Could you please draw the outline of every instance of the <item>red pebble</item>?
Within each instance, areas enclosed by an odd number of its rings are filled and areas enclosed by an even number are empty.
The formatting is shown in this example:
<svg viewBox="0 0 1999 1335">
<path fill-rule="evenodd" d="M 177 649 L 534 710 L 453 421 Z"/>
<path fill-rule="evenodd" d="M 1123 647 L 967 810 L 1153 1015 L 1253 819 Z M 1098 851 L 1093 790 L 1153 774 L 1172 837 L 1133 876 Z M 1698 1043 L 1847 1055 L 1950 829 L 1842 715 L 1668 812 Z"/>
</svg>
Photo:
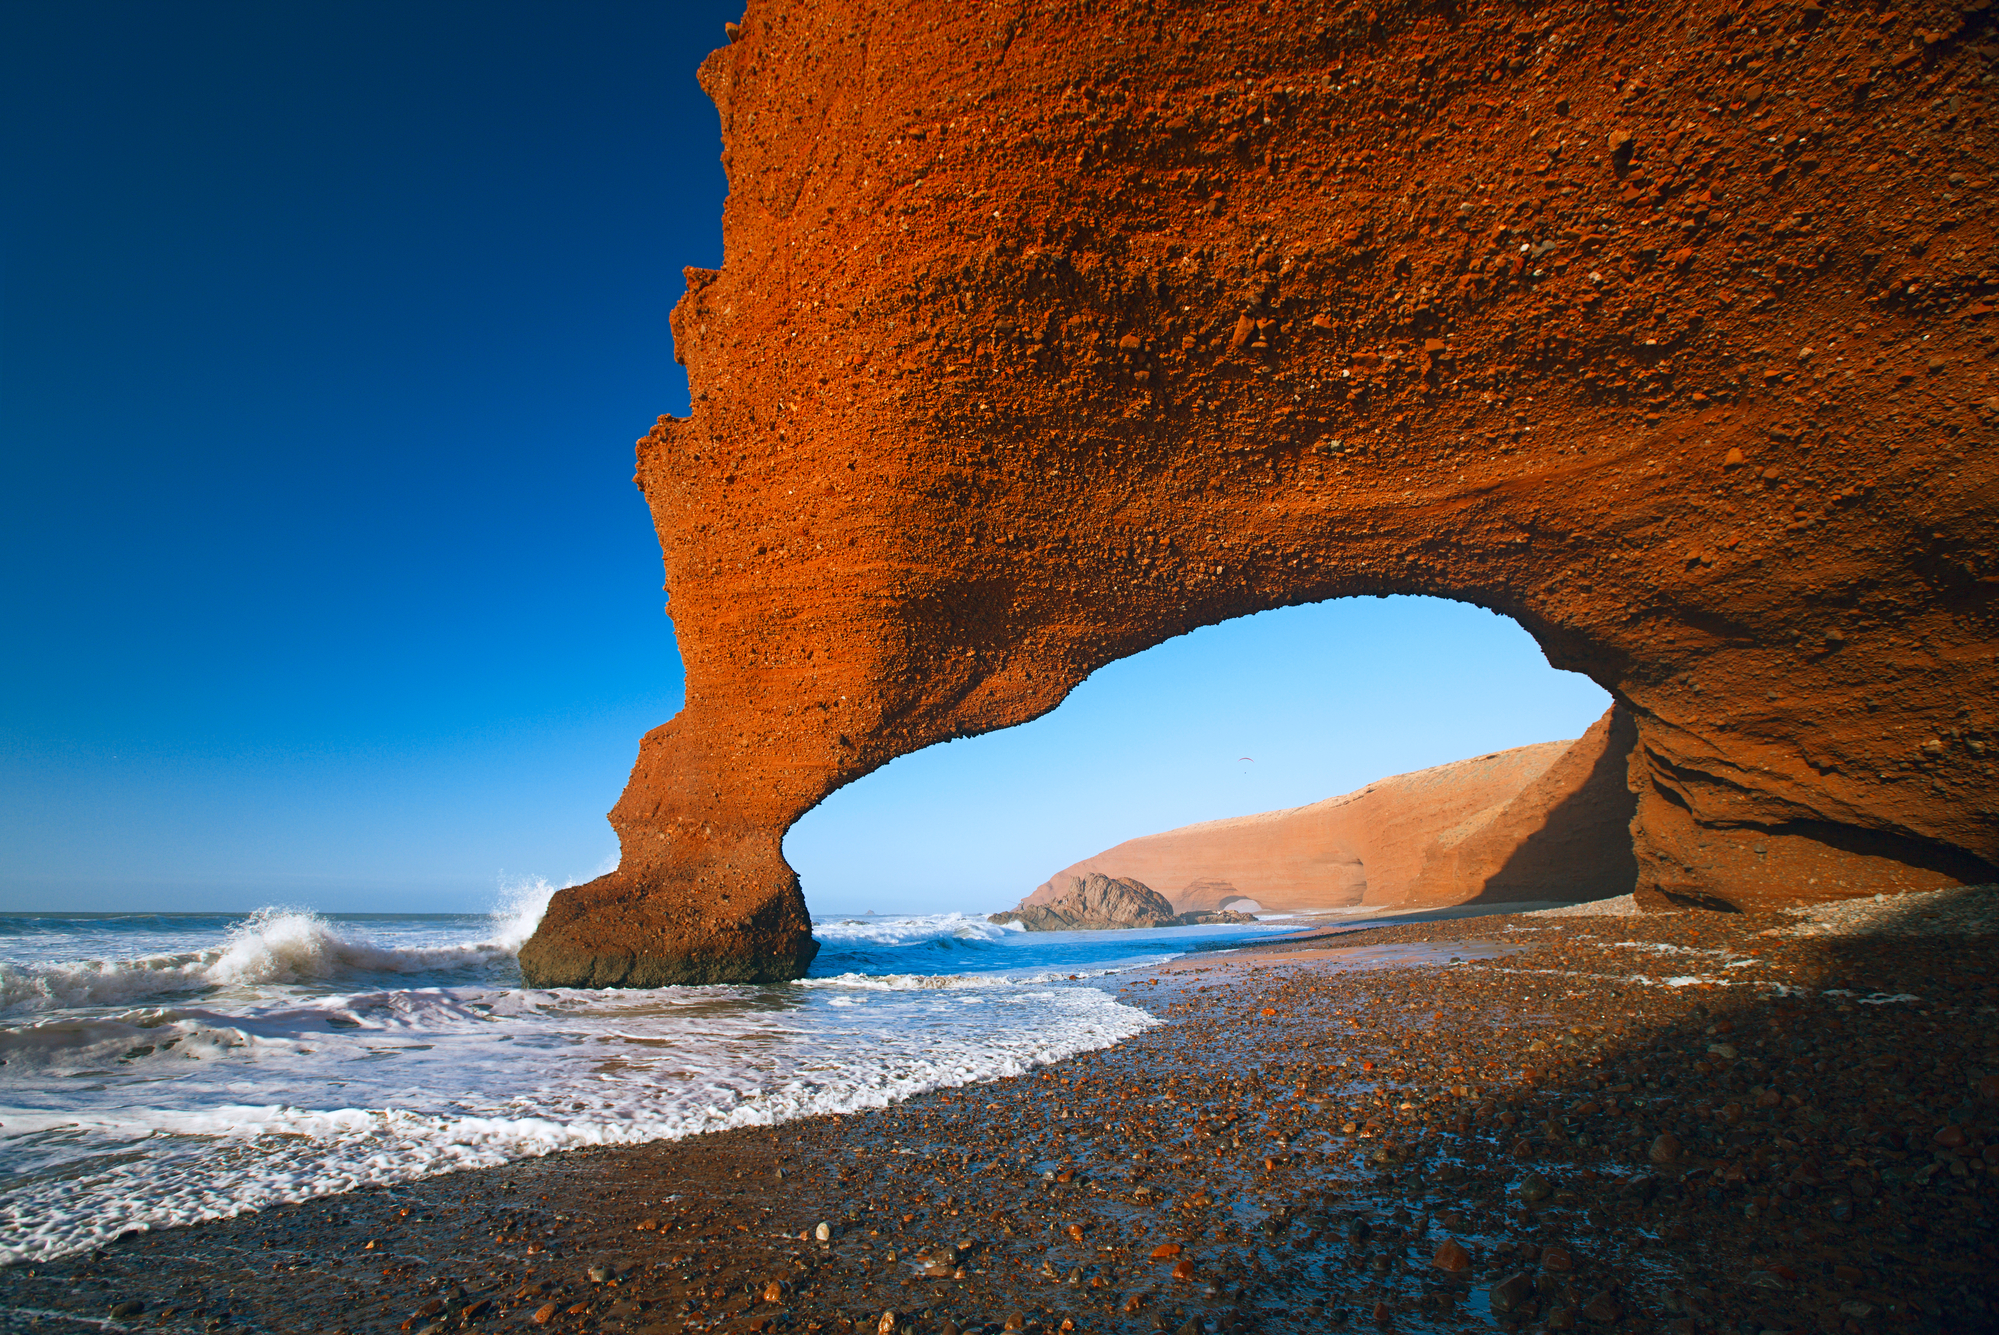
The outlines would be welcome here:
<svg viewBox="0 0 1999 1335">
<path fill-rule="evenodd" d="M 1471 1258 L 1468 1252 L 1454 1240 L 1446 1238 L 1437 1249 L 1433 1258 L 1433 1265 L 1437 1268 L 1451 1274 L 1462 1273 L 1471 1266 Z"/>
</svg>

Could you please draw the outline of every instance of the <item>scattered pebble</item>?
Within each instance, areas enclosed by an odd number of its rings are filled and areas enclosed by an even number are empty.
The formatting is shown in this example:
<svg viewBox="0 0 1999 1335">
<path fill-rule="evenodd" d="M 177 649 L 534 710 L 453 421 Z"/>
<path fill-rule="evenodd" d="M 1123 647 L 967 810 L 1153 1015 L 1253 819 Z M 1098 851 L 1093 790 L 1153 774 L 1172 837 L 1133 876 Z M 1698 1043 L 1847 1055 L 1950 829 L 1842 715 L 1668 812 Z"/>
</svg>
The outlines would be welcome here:
<svg viewBox="0 0 1999 1335">
<path fill-rule="evenodd" d="M 873 1112 L 544 1158 L 119 1239 L 92 1256 L 0 1272 L 7 1305 L 102 1318 L 101 1282 L 185 1292 L 185 1321 L 263 1331 L 295 1326 L 436 1335 L 523 1325 L 569 1335 L 841 1335 L 973 1332 L 1002 1320 L 1016 1333 L 1334 1331 L 1374 1313 L 1395 1330 L 1452 1332 L 1484 1311 L 1537 1331 L 1677 1335 L 1887 1326 L 1889 1303 L 1916 1303 L 1914 1322 L 1976 1329 L 1999 1302 L 1989 1225 L 1999 1141 L 1993 937 L 1899 932 L 1889 917 L 1876 935 L 1768 936 L 1773 919 L 1688 911 L 1666 915 L 1519 914 L 1372 928 L 1359 939 L 1397 948 L 1375 966 L 1339 948 L 1202 957 L 1132 977 L 1123 995 L 1166 1021 L 1129 1042 L 1003 1081 L 916 1098 Z M 237 1287 L 207 1256 L 270 1258 L 255 1287 Z"/>
<path fill-rule="evenodd" d="M 1988 935 L 1999 933 L 1999 884 L 1949 888 L 1932 892 L 1874 896 L 1821 903 L 1784 910 L 1785 915 L 1797 920 L 1791 925 L 1770 930 L 1772 935 L 1890 937 L 1933 935 Z"/>
</svg>

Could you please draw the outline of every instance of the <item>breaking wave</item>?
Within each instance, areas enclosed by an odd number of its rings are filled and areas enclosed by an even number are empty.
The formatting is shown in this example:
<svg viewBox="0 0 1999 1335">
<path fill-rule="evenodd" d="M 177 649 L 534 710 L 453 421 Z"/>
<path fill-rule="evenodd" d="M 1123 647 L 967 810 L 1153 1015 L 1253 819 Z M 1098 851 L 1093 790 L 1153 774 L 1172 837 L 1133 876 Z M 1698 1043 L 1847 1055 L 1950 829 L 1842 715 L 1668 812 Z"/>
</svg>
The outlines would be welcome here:
<svg viewBox="0 0 1999 1335">
<path fill-rule="evenodd" d="M 822 946 L 810 978 L 791 984 L 593 990 L 523 987 L 516 953 L 538 924 L 553 889 L 542 881 L 514 888 L 490 915 L 387 915 L 335 919 L 278 907 L 250 915 L 0 915 L 0 1265 L 76 1252 L 132 1229 L 186 1223 L 293 1200 L 582 1146 L 627 1143 L 883 1106 L 925 1091 L 1000 1078 L 1123 1040 L 1157 1022 L 1096 982 L 1108 971 L 1157 962 L 1200 942 L 1255 933 L 1246 927 L 1095 933 L 1023 933 L 969 914 L 827 916 L 813 926 Z"/>
<path fill-rule="evenodd" d="M 991 967 L 999 962 L 990 957 L 1008 934 L 1005 928 L 987 922 L 981 915 L 949 914 L 848 917 L 823 919 L 813 923 L 813 934 L 822 947 L 812 969 L 813 975 L 933 973 L 940 970 Z"/>
<path fill-rule="evenodd" d="M 1005 937 L 1007 928 L 988 922 L 983 916 L 957 913 L 931 915 L 846 917 L 824 919 L 813 924 L 813 935 L 828 947 L 858 944 L 901 946 L 929 944 L 957 945 L 997 942 Z"/>
<path fill-rule="evenodd" d="M 220 945 L 203 950 L 119 959 L 92 959 L 46 964 L 0 963 L 0 1016 L 78 1008 L 127 1005 L 148 999 L 258 985 L 324 984 L 371 975 L 407 975 L 461 970 L 512 958 L 536 927 L 554 889 L 543 880 L 512 889 L 492 916 L 493 932 L 486 940 L 429 947 L 383 946 L 351 927 L 344 929 L 307 910 L 279 907 L 261 908 L 231 927 Z"/>
</svg>

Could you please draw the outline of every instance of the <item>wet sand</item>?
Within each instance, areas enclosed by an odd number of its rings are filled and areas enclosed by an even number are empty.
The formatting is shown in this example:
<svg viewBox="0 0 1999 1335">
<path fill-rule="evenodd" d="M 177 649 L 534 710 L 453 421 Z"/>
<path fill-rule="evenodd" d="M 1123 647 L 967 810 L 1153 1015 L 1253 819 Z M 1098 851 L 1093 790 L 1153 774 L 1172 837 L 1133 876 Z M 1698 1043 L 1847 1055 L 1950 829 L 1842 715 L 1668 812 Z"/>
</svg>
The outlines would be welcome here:
<svg viewBox="0 0 1999 1335">
<path fill-rule="evenodd" d="M 0 1320 L 9 1330 L 662 1332 L 751 1331 L 1303 1331 L 1381 1323 L 1400 1330 L 1664 1331 L 1670 1335 L 1981 1330 L 1999 1323 L 1993 1172 L 1999 1165 L 1999 974 L 1989 930 L 1892 937 L 1801 932 L 1788 920 L 1683 912 L 1641 917 L 1488 916 L 1392 925 L 1202 957 L 1109 981 L 1163 1022 L 1130 1042 L 1019 1078 L 927 1096 L 886 1110 L 632 1148 L 579 1152 L 122 1239 L 92 1255 L 0 1272 Z"/>
<path fill-rule="evenodd" d="M 1290 943 L 1192 955 L 1159 966 L 1150 972 L 1175 974 L 1199 971 L 1237 972 L 1285 964 L 1307 963 L 1344 969 L 1456 964 L 1465 960 L 1495 958 L 1526 949 L 1525 942 L 1487 940 L 1470 937 L 1446 942 L 1431 941 L 1379 944 L 1323 944 L 1299 947 Z"/>
</svg>

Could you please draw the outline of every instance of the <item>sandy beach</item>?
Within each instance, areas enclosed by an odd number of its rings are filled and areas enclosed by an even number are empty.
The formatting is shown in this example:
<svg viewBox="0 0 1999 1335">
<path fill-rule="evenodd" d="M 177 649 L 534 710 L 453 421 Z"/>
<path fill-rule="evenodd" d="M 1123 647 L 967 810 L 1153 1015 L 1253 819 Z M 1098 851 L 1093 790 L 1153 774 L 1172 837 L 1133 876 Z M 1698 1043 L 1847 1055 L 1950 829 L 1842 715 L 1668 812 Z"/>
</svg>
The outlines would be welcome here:
<svg viewBox="0 0 1999 1335">
<path fill-rule="evenodd" d="M 121 1239 L 93 1254 L 0 1272 L 0 1313 L 8 1329 L 257 1332 L 637 1331 L 1305 1331 L 1379 1322 L 1397 1329 L 1869 1332 L 1990 1329 L 1999 1308 L 1993 1172 L 1999 1165 L 1999 1058 L 1992 890 L 1825 907 L 1800 915 L 1513 913 L 1375 926 L 1188 958 L 1120 979 L 1121 995 L 1162 1021 L 1133 1040 L 1023 1076 L 929 1095 L 881 1111 L 533 1160 Z"/>
</svg>

